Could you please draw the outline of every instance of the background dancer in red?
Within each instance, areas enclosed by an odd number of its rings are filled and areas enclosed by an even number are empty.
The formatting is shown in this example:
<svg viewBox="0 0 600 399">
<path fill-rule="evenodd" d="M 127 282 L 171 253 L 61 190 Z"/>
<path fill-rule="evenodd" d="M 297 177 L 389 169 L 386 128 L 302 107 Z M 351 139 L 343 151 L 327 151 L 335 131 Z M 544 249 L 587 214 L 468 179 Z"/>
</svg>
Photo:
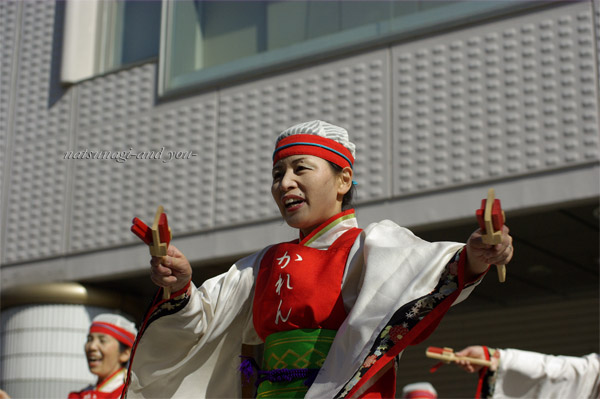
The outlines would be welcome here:
<svg viewBox="0 0 600 399">
<path fill-rule="evenodd" d="M 93 319 L 84 349 L 90 371 L 98 377 L 96 385 L 91 385 L 78 392 L 70 392 L 68 399 L 109 399 L 120 398 L 123 392 L 126 374 L 126 367 L 130 357 L 131 351 L 137 332 L 134 323 L 119 315 L 113 314 L 100 314 Z"/>
</svg>

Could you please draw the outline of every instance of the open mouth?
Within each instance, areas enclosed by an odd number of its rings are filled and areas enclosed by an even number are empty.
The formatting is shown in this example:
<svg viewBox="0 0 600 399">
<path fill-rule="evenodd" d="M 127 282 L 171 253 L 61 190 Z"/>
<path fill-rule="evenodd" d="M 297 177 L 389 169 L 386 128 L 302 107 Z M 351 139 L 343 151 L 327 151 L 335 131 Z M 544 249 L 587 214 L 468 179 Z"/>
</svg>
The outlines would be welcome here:
<svg viewBox="0 0 600 399">
<path fill-rule="evenodd" d="M 289 210 L 295 209 L 300 206 L 305 202 L 303 199 L 297 198 L 288 198 L 290 199 L 286 199 L 284 203 L 285 208 Z"/>
<path fill-rule="evenodd" d="M 97 366 L 101 364 L 102 360 L 102 358 L 93 356 L 87 358 L 88 364 L 91 367 Z"/>
</svg>

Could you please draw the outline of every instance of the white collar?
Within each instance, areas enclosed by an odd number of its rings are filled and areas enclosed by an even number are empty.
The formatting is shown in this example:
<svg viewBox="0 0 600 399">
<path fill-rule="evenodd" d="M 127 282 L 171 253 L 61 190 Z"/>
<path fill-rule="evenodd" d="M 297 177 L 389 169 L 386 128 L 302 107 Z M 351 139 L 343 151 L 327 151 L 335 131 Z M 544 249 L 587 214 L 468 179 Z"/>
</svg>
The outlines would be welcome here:
<svg viewBox="0 0 600 399">
<path fill-rule="evenodd" d="M 313 248 L 320 249 L 326 249 L 342 235 L 346 231 L 354 227 L 358 227 L 358 225 L 354 210 L 350 209 L 351 210 L 344 211 L 336 215 L 319 226 L 305 238 L 300 240 L 300 244 Z"/>
<path fill-rule="evenodd" d="M 100 392 L 112 392 L 117 389 L 124 384 L 126 376 L 126 368 L 122 368 L 116 372 L 106 380 L 97 386 L 96 385 L 96 390 Z"/>
</svg>

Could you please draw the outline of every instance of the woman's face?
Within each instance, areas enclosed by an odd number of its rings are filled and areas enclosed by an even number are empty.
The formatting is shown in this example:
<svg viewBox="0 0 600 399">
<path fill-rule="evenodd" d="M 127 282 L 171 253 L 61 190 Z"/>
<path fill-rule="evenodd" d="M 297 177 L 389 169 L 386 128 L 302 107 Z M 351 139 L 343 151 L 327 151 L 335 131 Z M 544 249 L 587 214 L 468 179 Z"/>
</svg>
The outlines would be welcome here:
<svg viewBox="0 0 600 399">
<path fill-rule="evenodd" d="M 345 168 L 341 175 L 336 174 L 326 160 L 312 155 L 294 155 L 282 159 L 276 163 L 272 170 L 273 180 L 271 192 L 285 221 L 292 227 L 300 229 L 305 236 L 328 219 L 341 211 L 343 195 L 351 188 L 352 172 L 350 168 Z"/>
<path fill-rule="evenodd" d="M 85 347 L 85 351 L 89 369 L 94 374 L 98 376 L 98 382 L 102 381 L 121 368 L 122 364 L 129 360 L 130 348 L 120 353 L 119 341 L 112 336 L 100 333 L 89 333 Z"/>
</svg>

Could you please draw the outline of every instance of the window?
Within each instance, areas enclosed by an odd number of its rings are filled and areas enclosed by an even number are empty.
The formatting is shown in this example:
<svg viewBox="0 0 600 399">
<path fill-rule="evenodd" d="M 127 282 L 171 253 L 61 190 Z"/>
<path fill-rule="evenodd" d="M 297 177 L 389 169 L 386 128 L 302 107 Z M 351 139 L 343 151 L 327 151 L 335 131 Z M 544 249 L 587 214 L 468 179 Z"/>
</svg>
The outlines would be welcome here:
<svg viewBox="0 0 600 399">
<path fill-rule="evenodd" d="M 342 1 L 211 1 L 165 0 L 159 82 L 159 95 L 168 95 L 191 89 L 233 80 L 273 68 L 305 62 L 368 45 L 388 42 L 413 35 L 462 23 L 469 18 L 481 17 L 490 12 L 496 13 L 519 4 L 536 2 L 520 2 L 515 0 L 453 1 L 406 0 L 386 1 Z"/>
<path fill-rule="evenodd" d="M 155 0 L 70 0 L 66 3 L 61 80 L 65 83 L 72 83 L 139 62 L 158 57 L 160 35 L 160 23 L 162 2 Z"/>
<path fill-rule="evenodd" d="M 105 8 L 103 29 L 104 37 L 101 43 L 105 56 L 101 58 L 102 65 L 101 69 L 106 70 L 114 69 L 119 67 L 158 56 L 160 31 L 160 23 L 161 1 L 141 1 L 129 0 L 131 1 L 103 2 Z"/>
</svg>

